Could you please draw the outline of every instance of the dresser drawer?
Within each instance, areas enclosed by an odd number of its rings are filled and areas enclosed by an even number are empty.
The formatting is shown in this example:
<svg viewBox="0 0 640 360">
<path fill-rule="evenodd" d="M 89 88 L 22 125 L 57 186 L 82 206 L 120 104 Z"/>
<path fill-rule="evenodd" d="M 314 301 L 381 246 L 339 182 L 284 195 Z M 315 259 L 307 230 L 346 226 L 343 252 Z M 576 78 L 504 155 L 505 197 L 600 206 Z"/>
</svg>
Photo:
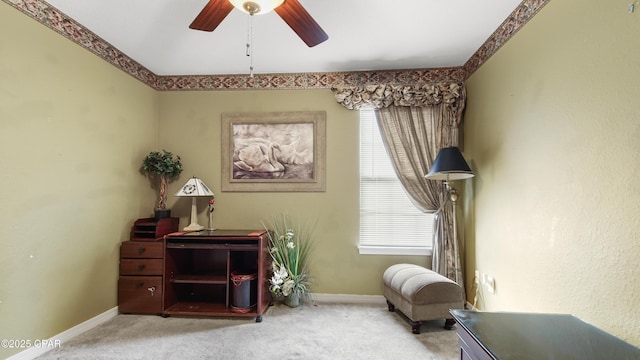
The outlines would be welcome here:
<svg viewBox="0 0 640 360">
<path fill-rule="evenodd" d="M 122 259 L 120 262 L 120 275 L 162 275 L 163 259 Z"/>
<path fill-rule="evenodd" d="M 122 243 L 121 248 L 121 258 L 163 258 L 163 242 L 160 241 L 156 242 L 146 242 L 128 241 Z"/>
<path fill-rule="evenodd" d="M 119 313 L 158 314 L 162 312 L 162 276 L 120 276 L 118 284 L 118 295 Z"/>
</svg>

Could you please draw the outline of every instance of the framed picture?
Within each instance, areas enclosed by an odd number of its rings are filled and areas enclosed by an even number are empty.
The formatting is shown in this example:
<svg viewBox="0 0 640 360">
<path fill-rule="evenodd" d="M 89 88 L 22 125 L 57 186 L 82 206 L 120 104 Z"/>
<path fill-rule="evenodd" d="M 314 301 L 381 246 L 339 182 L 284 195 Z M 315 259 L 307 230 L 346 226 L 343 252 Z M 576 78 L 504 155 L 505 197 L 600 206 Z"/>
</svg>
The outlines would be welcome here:
<svg viewBox="0 0 640 360">
<path fill-rule="evenodd" d="M 299 192 L 306 191 L 325 191 L 326 111 L 306 111 L 302 112 L 238 113 L 222 113 L 222 172 L 221 191 Z"/>
</svg>

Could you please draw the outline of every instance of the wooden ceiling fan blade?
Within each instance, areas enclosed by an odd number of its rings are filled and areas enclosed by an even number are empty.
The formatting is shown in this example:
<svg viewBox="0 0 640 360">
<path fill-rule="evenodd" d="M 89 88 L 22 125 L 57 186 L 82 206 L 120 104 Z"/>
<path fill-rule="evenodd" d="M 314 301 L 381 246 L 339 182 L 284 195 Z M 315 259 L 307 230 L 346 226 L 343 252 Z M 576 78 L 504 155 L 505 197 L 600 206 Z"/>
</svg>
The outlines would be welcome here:
<svg viewBox="0 0 640 360">
<path fill-rule="evenodd" d="M 284 3 L 274 9 L 274 10 L 290 27 L 310 48 L 321 43 L 327 40 L 328 36 L 318 24 L 297 0 L 285 0 Z"/>
<path fill-rule="evenodd" d="M 233 9 L 233 5 L 227 0 L 210 0 L 190 25 L 189 28 L 197 30 L 208 31 L 213 31 L 226 17 Z"/>
</svg>

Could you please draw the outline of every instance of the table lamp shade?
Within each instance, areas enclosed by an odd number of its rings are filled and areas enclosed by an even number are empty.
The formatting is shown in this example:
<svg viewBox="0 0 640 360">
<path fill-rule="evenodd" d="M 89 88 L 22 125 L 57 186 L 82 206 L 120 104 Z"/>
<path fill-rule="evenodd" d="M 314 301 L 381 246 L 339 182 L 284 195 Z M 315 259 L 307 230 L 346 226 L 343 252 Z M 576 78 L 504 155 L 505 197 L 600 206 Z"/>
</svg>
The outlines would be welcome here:
<svg viewBox="0 0 640 360">
<path fill-rule="evenodd" d="M 214 194 L 201 179 L 195 177 L 191 177 L 187 182 L 174 196 L 184 197 L 207 196 L 214 196 Z"/>
<path fill-rule="evenodd" d="M 204 226 L 198 224 L 197 219 L 197 210 L 196 197 L 205 197 L 209 196 L 213 198 L 214 194 L 206 185 L 201 179 L 194 177 L 187 181 L 187 183 L 174 195 L 181 197 L 192 197 L 191 216 L 191 221 L 190 225 L 184 228 L 184 231 L 198 231 L 203 230 Z"/>
<path fill-rule="evenodd" d="M 458 147 L 447 147 L 441 149 L 438 154 L 428 173 L 425 177 L 431 180 L 446 180 L 446 181 L 467 179 L 473 177 L 474 175 L 461 153 Z"/>
</svg>

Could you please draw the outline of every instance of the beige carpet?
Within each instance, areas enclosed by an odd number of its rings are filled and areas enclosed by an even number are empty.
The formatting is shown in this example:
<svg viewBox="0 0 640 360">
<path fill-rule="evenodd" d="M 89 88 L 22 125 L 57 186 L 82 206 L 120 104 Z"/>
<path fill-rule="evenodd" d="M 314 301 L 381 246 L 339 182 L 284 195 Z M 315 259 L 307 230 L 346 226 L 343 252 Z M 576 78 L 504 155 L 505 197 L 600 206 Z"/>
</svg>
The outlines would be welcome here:
<svg viewBox="0 0 640 360">
<path fill-rule="evenodd" d="M 386 305 L 332 304 L 320 303 L 292 309 L 280 304 L 270 307 L 264 315 L 261 324 L 252 320 L 170 317 L 130 315 L 121 315 L 65 343 L 60 347 L 37 358 L 42 359 L 223 359 L 227 360 L 246 359 L 398 359 L 458 359 L 458 353 L 456 332 L 442 329 L 443 321 L 427 322 L 423 325 L 421 334 L 413 335 L 409 325 L 400 315 L 387 311 Z"/>
</svg>

